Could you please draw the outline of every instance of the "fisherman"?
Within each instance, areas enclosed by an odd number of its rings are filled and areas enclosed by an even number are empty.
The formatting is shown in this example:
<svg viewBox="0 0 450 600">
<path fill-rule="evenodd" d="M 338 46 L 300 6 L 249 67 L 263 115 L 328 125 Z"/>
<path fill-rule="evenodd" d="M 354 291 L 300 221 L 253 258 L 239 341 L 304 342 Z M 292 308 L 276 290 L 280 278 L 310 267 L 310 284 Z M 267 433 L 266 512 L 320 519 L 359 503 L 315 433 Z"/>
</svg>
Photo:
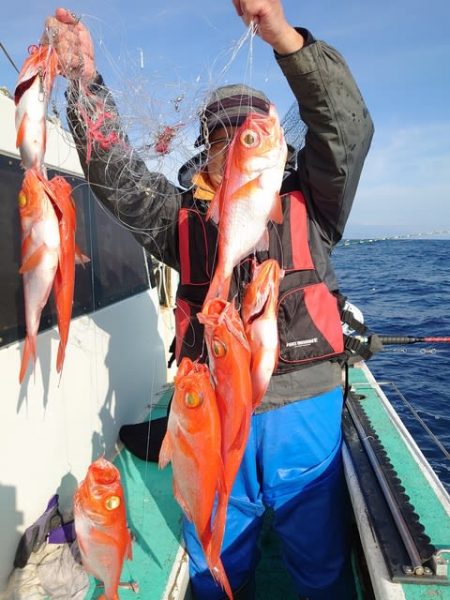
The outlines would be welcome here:
<svg viewBox="0 0 450 600">
<path fill-rule="evenodd" d="M 274 49 L 274 55 L 299 105 L 301 118 L 308 128 L 304 147 L 288 161 L 282 187 L 283 224 L 269 224 L 270 251 L 256 253 L 258 262 L 275 257 L 287 272 L 280 285 L 278 328 L 280 343 L 279 361 L 263 401 L 254 414 L 248 444 L 230 498 L 221 558 L 237 599 L 254 598 L 255 569 L 258 559 L 257 543 L 266 507 L 273 511 L 273 526 L 281 541 L 283 557 L 300 598 L 346 600 L 354 597 L 349 565 L 348 525 L 341 455 L 341 414 L 343 400 L 340 363 L 336 360 L 342 350 L 342 332 L 335 292 L 339 289 L 330 261 L 331 250 L 342 237 L 374 130 L 371 118 L 347 65 L 338 52 L 304 28 L 291 26 L 286 20 L 281 0 L 232 0 L 237 13 L 248 27 L 253 21 L 261 38 Z M 200 133 L 196 143 L 201 152 L 179 171 L 179 186 L 172 183 L 161 173 L 150 172 L 123 134 L 113 99 L 95 65 L 92 41 L 85 26 L 70 11 L 59 9 L 47 20 L 45 37 L 57 48 L 68 83 L 68 117 L 87 179 L 98 200 L 129 229 L 148 252 L 180 273 L 176 312 L 176 361 L 185 356 L 204 360 L 203 330 L 196 316 L 208 290 L 217 243 L 217 227 L 205 217 L 209 203 L 221 180 L 229 142 L 249 112 L 268 114 L 270 103 L 265 93 L 240 84 L 215 89 L 201 115 Z M 223 598 L 223 592 L 214 582 L 205 563 L 193 526 L 187 522 L 183 533 L 190 560 L 191 585 L 196 599 L 210 600 Z M 92 121 L 98 124 L 95 135 L 88 134 L 80 109 L 85 89 L 95 100 L 90 106 Z M 229 297 L 241 299 L 243 285 L 249 279 L 242 264 L 236 270 Z M 108 144 L 114 129 L 115 141 Z"/>
</svg>

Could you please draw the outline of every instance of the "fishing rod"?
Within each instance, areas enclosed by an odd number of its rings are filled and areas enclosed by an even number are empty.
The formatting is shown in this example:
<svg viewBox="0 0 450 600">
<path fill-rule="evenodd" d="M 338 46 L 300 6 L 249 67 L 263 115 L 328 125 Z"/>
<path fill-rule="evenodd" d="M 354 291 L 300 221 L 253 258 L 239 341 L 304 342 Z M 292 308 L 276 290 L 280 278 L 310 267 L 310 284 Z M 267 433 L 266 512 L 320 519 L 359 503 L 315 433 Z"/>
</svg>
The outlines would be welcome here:
<svg viewBox="0 0 450 600">
<path fill-rule="evenodd" d="M 17 72 L 18 74 L 19 72 L 19 70 L 15 63 L 8 52 L 4 45 L 0 41 L 0 47 L 1 49 L 4 53 L 9 61 Z"/>
<path fill-rule="evenodd" d="M 378 338 L 383 345 L 401 345 L 419 343 L 450 343 L 450 336 L 442 336 L 434 337 L 428 336 L 424 337 L 402 336 L 392 336 L 380 335 L 376 334 Z"/>
</svg>

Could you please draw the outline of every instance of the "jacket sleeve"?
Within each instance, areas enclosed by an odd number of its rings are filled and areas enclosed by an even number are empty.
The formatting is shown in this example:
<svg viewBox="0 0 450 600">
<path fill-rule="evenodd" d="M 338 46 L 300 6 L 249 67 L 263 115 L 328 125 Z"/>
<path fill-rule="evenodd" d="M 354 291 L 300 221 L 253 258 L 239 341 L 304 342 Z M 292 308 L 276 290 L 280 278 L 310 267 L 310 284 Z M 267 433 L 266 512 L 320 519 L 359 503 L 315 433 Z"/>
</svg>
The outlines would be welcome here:
<svg viewBox="0 0 450 600">
<path fill-rule="evenodd" d="M 173 184 L 162 174 L 149 171 L 139 153 L 131 147 L 121 125 L 117 109 L 111 94 L 104 85 L 101 76 L 97 75 L 95 82 L 89 86 L 89 94 L 81 94 L 75 83 L 70 84 L 67 94 L 68 107 L 67 112 L 69 126 L 75 141 L 85 177 L 96 197 L 109 212 L 132 233 L 137 240 L 151 255 L 179 271 L 178 239 L 178 212 L 181 204 L 182 190 Z"/>
<path fill-rule="evenodd" d="M 324 241 L 331 247 L 341 239 L 352 206 L 365 158 L 368 152 L 373 134 L 373 122 L 359 90 L 342 56 L 333 48 L 321 41 L 315 41 L 307 30 L 298 29 L 307 42 L 302 49 L 289 55 L 276 55 L 277 60 L 299 104 L 300 115 L 307 127 L 305 143 L 298 156 L 298 170 L 299 184 L 311 208 L 313 218 L 322 232 Z"/>
</svg>

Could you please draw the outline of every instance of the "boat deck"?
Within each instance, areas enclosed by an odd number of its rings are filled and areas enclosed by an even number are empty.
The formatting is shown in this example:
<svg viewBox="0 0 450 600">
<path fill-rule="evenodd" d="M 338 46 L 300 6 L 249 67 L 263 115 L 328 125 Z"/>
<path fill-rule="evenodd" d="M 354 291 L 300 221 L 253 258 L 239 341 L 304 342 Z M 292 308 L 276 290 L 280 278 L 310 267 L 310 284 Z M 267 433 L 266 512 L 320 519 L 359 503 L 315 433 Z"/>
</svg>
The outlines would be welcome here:
<svg viewBox="0 0 450 600">
<path fill-rule="evenodd" d="M 425 533 L 437 550 L 450 549 L 450 497 L 417 446 L 368 368 L 364 364 L 350 370 L 350 382 L 353 390 L 363 396 L 361 403 L 372 427 L 382 444 L 394 470 L 424 528 Z M 366 521 L 366 508 L 358 485 L 344 449 L 344 458 L 352 503 L 367 561 L 376 598 L 385 599 L 394 599 L 421 600 L 428 598 L 450 599 L 450 586 L 439 583 L 422 585 L 414 582 L 415 576 L 411 576 L 411 583 L 391 583 L 371 524 Z M 450 551 L 444 554 L 445 559 L 450 558 Z"/>
<path fill-rule="evenodd" d="M 119 592 L 121 600 L 172 600 L 189 598 L 187 558 L 181 544 L 182 513 L 172 494 L 171 469 L 159 470 L 157 464 L 140 460 L 122 448 L 114 462 L 121 472 L 126 495 L 129 524 L 135 537 L 132 560 L 125 563 L 121 581 L 136 581 L 140 591 L 121 588 Z M 382 442 L 397 473 L 428 535 L 436 548 L 450 548 L 450 499 L 367 368 L 363 367 L 350 368 L 350 381 L 355 390 L 365 396 L 364 409 Z M 372 528 L 364 520 L 365 511 L 362 495 L 346 456 L 347 477 L 359 531 L 369 568 L 376 599 L 417 600 L 427 598 L 450 600 L 450 587 L 443 585 L 428 585 L 392 583 L 387 575 Z M 258 600 L 281 598 L 288 600 L 297 598 L 280 558 L 278 544 L 267 525 L 264 529 L 261 538 L 262 557 L 257 573 Z M 165 415 L 171 391 L 166 389 L 151 415 L 152 419 Z M 102 594 L 93 581 L 85 600 L 93 600 Z M 360 591 L 360 600 L 366 599 Z"/>
</svg>

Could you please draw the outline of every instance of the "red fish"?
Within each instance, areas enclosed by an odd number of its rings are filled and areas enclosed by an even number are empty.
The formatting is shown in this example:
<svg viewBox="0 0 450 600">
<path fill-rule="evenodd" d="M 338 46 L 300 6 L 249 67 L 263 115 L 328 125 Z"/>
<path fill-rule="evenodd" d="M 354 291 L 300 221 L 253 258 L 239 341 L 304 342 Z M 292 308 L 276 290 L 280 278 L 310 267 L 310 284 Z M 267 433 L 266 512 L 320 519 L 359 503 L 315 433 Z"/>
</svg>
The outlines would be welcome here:
<svg viewBox="0 0 450 600">
<path fill-rule="evenodd" d="M 30 57 L 25 60 L 19 75 L 15 91 L 16 114 L 15 118 L 17 135 L 16 146 L 20 152 L 23 166 L 27 169 L 32 167 L 38 170 L 44 169 L 44 157 L 46 145 L 46 125 L 47 107 L 54 81 L 58 72 L 58 58 L 55 50 L 50 45 L 32 46 Z"/>
<path fill-rule="evenodd" d="M 253 409 L 259 405 L 266 391 L 277 363 L 279 350 L 279 343 L 277 323 L 277 307 L 280 281 L 284 274 L 276 260 L 270 259 L 258 265 L 254 262 L 252 280 L 245 289 L 241 312 L 247 339 L 251 349 L 251 370 L 253 401 Z"/>
<path fill-rule="evenodd" d="M 208 218 L 212 218 L 218 225 L 218 261 L 205 302 L 216 297 L 227 300 L 233 268 L 244 258 L 256 250 L 267 250 L 269 242 L 267 224 L 270 219 L 280 224 L 283 220 L 279 191 L 281 186 L 287 154 L 287 148 L 275 108 L 272 106 L 268 115 L 250 113 L 235 135 L 228 152 L 223 178 L 208 211 Z"/>
<path fill-rule="evenodd" d="M 79 486 L 74 495 L 74 515 L 75 529 L 83 565 L 87 572 L 104 583 L 105 592 L 102 598 L 106 600 L 120 600 L 117 592 L 124 560 L 131 559 L 131 536 L 127 527 L 126 512 L 123 489 L 121 484 L 119 470 L 110 462 L 102 457 L 90 465 L 85 479 Z"/>
<path fill-rule="evenodd" d="M 59 260 L 60 248 L 60 236 L 57 216 L 39 173 L 33 169 L 27 169 L 18 199 L 22 236 L 22 263 L 19 271 L 23 276 L 25 304 L 26 329 L 27 333 L 24 345 L 19 381 L 23 381 L 30 357 L 36 360 L 36 338 L 42 311 L 47 302 L 54 281 Z"/>
<path fill-rule="evenodd" d="M 225 525 L 223 513 L 221 517 L 223 522 L 212 521 L 213 506 L 216 495 L 224 496 L 224 475 L 221 454 L 221 440 L 220 423 L 215 394 L 208 367 L 200 363 L 194 363 L 186 356 L 180 363 L 175 379 L 175 389 L 168 422 L 168 429 L 162 444 L 159 459 L 160 469 L 172 462 L 174 495 L 186 516 L 194 525 L 205 555 L 206 560 L 212 574 L 231 599 L 231 589 L 220 559 L 220 546 L 215 548 L 212 538 L 212 529 L 219 529 L 223 532 Z"/>
<path fill-rule="evenodd" d="M 57 358 L 57 373 L 61 372 L 65 355 L 65 349 L 67 344 L 72 311 L 75 274 L 75 259 L 77 254 L 81 263 L 86 259 L 80 252 L 75 243 L 76 221 L 76 210 L 72 195 L 72 187 L 62 176 L 55 176 L 47 185 L 53 202 L 57 209 L 59 220 L 60 246 L 60 259 L 53 286 L 56 305 L 58 326 L 60 337 Z"/>
<path fill-rule="evenodd" d="M 250 369 L 250 350 L 241 319 L 234 305 L 219 299 L 212 299 L 206 303 L 201 312 L 197 314 L 199 321 L 205 325 L 205 338 L 208 354 L 211 374 L 214 380 L 221 425 L 221 454 L 224 467 L 227 497 L 219 497 L 217 512 L 219 522 L 225 519 L 228 499 L 244 454 L 250 428 L 252 408 L 252 395 Z M 213 534 L 219 536 L 221 532 L 218 528 Z M 215 544 L 221 546 L 221 540 Z"/>
</svg>

